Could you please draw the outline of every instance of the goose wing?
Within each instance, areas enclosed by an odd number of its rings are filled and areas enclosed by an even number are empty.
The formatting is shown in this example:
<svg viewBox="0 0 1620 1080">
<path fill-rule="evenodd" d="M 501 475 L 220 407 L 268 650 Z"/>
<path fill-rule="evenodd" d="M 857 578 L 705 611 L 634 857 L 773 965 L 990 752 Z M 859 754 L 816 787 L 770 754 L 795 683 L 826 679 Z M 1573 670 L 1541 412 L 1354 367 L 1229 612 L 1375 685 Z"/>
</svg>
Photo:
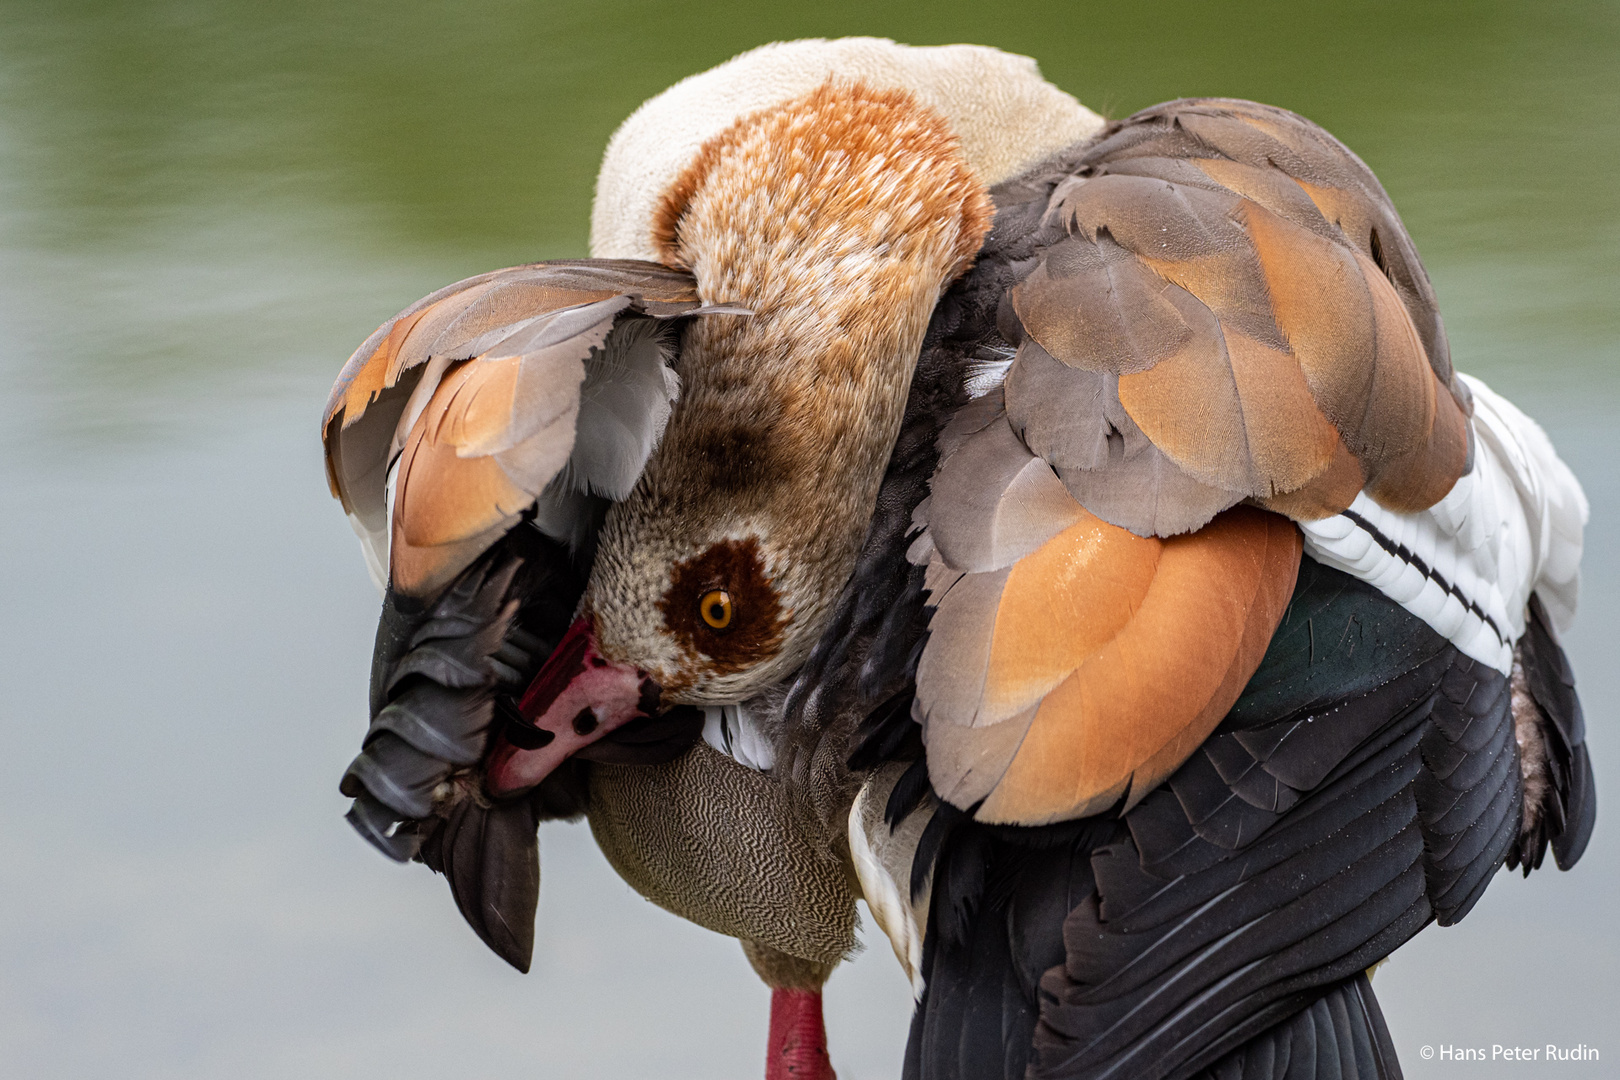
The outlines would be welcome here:
<svg viewBox="0 0 1620 1080">
<path fill-rule="evenodd" d="M 668 365 L 673 349 L 662 322 L 700 309 L 691 276 L 653 264 L 608 259 L 535 263 L 468 278 L 422 299 L 379 328 L 350 358 L 335 384 L 322 421 L 328 478 L 363 543 L 374 576 L 405 595 L 428 597 L 439 592 L 537 503 L 541 529 L 577 544 L 588 497 L 620 498 L 629 491 L 661 433 L 679 384 Z"/>
<path fill-rule="evenodd" d="M 868 668 L 915 674 L 914 726 L 872 708 L 853 740 L 852 764 L 872 770 L 850 817 L 851 846 L 869 902 L 920 989 L 906 1076 L 1282 1076 L 1324 1062 L 1348 1076 L 1399 1070 L 1364 970 L 1430 922 L 1462 919 L 1501 866 L 1577 859 L 1592 829 L 1593 784 L 1573 682 L 1555 636 L 1574 604 L 1585 499 L 1538 429 L 1482 385 L 1452 375 L 1431 291 L 1381 189 L 1352 154 L 1298 117 L 1241 102 L 1183 102 L 1146 111 L 997 192 L 998 220 L 973 273 L 944 303 L 921 368 L 938 400 L 941 367 L 964 372 L 968 396 L 939 437 L 927 498 L 916 503 L 909 572 L 894 574 L 897 529 L 880 512 L 847 609 L 852 633 L 877 623 L 854 597 L 886 572 L 929 614 L 918 650 L 876 652 L 830 686 L 847 696 L 881 685 Z M 914 491 L 919 466 L 903 437 L 888 483 Z M 1218 215 L 1194 213 L 1210 196 L 1227 199 Z"/>
<path fill-rule="evenodd" d="M 323 418 L 328 480 L 359 534 L 385 597 L 373 662 L 370 726 L 339 787 L 354 800 L 347 818 L 362 835 L 394 860 L 419 859 L 445 875 L 466 921 L 493 950 L 523 971 L 529 965 L 539 878 L 536 826 L 541 818 L 576 816 L 584 809 L 579 768 L 565 769 L 525 798 L 493 803 L 482 794 L 479 767 L 491 729 L 516 716 L 515 702 L 570 623 L 602 509 L 630 491 L 663 431 L 679 385 L 673 370 L 675 320 L 714 309 L 701 309 L 691 276 L 652 263 L 593 260 L 533 264 L 480 275 L 434 292 L 386 323 L 353 354 L 340 375 Z M 702 720 L 678 713 L 629 728 L 598 752 L 637 762 L 663 760 L 690 745 Z M 538 528 L 513 528 L 528 516 Z"/>
<path fill-rule="evenodd" d="M 1308 559 L 1302 562 L 1292 600 L 1262 663 L 1214 734 L 1130 811 L 1036 828 L 1011 829 L 982 823 L 946 805 L 936 812 L 919 846 L 933 861 L 921 1021 L 912 1030 L 922 1076 L 1086 1077 L 1227 1075 L 1294 1076 L 1289 1060 L 1325 1053 L 1348 1077 L 1395 1075 L 1394 1051 L 1363 972 L 1433 920 L 1450 925 L 1475 905 L 1505 858 L 1539 861 L 1545 839 L 1523 833 L 1516 730 L 1522 714 L 1504 674 L 1466 657 L 1431 628 L 1370 585 Z M 1547 820 L 1569 823 L 1552 848 L 1565 866 L 1590 834 L 1590 776 L 1583 750 L 1572 747 L 1570 785 L 1546 804 Z M 1523 655 L 1524 668 L 1553 729 L 1574 731 L 1571 698 L 1558 686 L 1563 657 Z M 1538 649 L 1548 640 L 1538 607 L 1531 621 Z"/>
<path fill-rule="evenodd" d="M 1468 386 L 1453 375 L 1434 295 L 1410 239 L 1371 171 L 1326 132 L 1291 113 L 1247 102 L 1196 99 L 1153 108 L 1114 126 L 1052 167 L 1003 191 L 998 229 L 1025 230 L 1024 250 L 1003 253 L 1017 280 L 1005 282 L 996 323 L 1017 349 L 1000 365 L 979 363 L 980 385 L 999 383 L 962 410 L 945 432 L 931 496 L 916 515 L 926 530 L 910 556 L 925 566 L 933 613 L 917 676 L 917 701 L 935 790 L 984 821 L 1031 824 L 1088 816 L 1121 801 L 1132 807 L 1210 735 L 1254 671 L 1291 596 L 1302 547 L 1296 524 L 1336 516 L 1360 496 L 1393 513 L 1419 512 L 1439 502 L 1472 465 Z"/>
</svg>

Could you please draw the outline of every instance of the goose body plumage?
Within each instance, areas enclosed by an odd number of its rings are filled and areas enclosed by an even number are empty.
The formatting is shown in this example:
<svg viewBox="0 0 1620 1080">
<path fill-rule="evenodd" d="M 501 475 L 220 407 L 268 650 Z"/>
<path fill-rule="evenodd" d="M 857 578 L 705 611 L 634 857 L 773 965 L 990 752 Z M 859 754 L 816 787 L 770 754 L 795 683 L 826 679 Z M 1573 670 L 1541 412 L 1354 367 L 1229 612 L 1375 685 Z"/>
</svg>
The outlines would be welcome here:
<svg viewBox="0 0 1620 1080">
<path fill-rule="evenodd" d="M 343 781 L 354 825 L 386 854 L 443 872 L 469 925 L 524 971 L 532 952 L 539 820 L 584 816 L 613 867 L 649 900 L 741 942 L 774 997 L 767 1076 L 831 1076 L 818 1010 L 821 983 L 854 946 L 855 900 L 864 897 L 916 989 L 907 1077 L 1368 1078 L 1400 1075 L 1366 971 L 1428 923 L 1462 919 L 1498 868 L 1578 860 L 1596 813 L 1581 711 L 1559 639 L 1574 613 L 1586 502 L 1534 421 L 1452 364 L 1435 297 L 1412 242 L 1371 170 L 1326 132 L 1288 111 L 1231 99 L 1178 100 L 1108 124 L 1041 79 L 1032 61 L 974 46 L 921 49 L 850 38 L 770 45 L 677 85 L 636 111 L 609 144 L 593 210 L 592 259 L 517 266 L 448 286 L 386 322 L 346 365 L 323 418 L 329 475 L 385 592 L 372 673 L 371 726 Z"/>
</svg>

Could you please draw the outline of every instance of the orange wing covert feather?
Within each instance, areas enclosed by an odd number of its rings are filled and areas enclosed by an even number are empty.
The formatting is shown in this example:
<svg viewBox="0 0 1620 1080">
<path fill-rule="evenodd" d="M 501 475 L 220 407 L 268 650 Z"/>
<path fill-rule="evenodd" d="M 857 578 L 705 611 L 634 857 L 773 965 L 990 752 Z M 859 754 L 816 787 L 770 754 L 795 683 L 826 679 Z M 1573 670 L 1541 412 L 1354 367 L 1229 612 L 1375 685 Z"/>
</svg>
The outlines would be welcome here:
<svg viewBox="0 0 1620 1080">
<path fill-rule="evenodd" d="M 1073 671 L 1035 706 L 1026 736 L 977 814 L 984 821 L 1030 823 L 1098 813 L 1124 798 L 1131 805 L 1168 777 L 1220 722 L 1258 666 L 1292 594 L 1302 548 L 1298 531 L 1278 516 L 1241 507 L 1223 513 L 1197 534 L 1142 542 L 1160 545 L 1153 575 L 1138 595 L 1128 618 L 1105 640 L 1073 650 Z M 997 622 L 1018 620 L 1042 587 L 1039 579 L 1021 583 L 1014 574 L 1003 597 Z M 1043 605 L 1063 603 L 1063 589 Z"/>
<path fill-rule="evenodd" d="M 1037 824 L 1097 814 L 1122 800 L 1131 805 L 1164 779 L 1213 731 L 1258 666 L 1292 593 L 1302 547 L 1297 529 L 1277 515 L 1241 507 L 1226 512 L 1195 534 L 1166 539 L 1141 538 L 1089 515 L 1007 571 L 957 576 L 942 595 L 918 677 L 918 711 L 923 721 L 931 779 L 939 796 L 989 822 Z M 984 648 L 942 648 L 962 628 Z M 966 669 L 966 677 L 941 680 L 941 664 Z M 976 684 L 975 700 L 961 692 Z"/>
<path fill-rule="evenodd" d="M 627 315 L 669 318 L 701 311 L 692 277 L 654 264 L 617 260 L 581 260 L 534 264 L 480 275 L 432 293 L 377 330 L 350 358 L 334 386 L 322 423 L 329 483 L 362 537 L 375 573 L 409 596 L 435 594 L 511 526 L 567 463 L 574 445 L 586 359 Z M 387 479 L 396 460 L 394 515 L 389 521 Z"/>
</svg>

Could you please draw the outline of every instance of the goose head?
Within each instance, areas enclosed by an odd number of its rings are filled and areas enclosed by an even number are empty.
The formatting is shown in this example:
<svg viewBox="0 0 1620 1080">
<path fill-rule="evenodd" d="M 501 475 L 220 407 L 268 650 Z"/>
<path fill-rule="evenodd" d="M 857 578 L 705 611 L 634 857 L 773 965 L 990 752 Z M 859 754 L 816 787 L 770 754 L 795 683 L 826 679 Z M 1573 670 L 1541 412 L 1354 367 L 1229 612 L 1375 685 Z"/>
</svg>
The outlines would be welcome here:
<svg viewBox="0 0 1620 1080">
<path fill-rule="evenodd" d="M 631 493 L 608 511 L 577 620 L 519 706 L 538 729 L 535 749 L 498 745 L 488 771 L 493 793 L 508 794 L 531 787 L 574 752 L 635 718 L 677 705 L 714 705 L 743 701 L 779 681 L 804 661 L 852 570 L 901 421 L 914 365 L 934 306 L 947 285 L 968 267 L 989 226 L 991 207 L 985 186 L 966 163 L 947 120 L 909 93 L 831 80 L 798 99 L 745 116 L 711 140 L 663 193 L 652 220 L 660 260 L 692 271 L 704 303 L 744 307 L 752 314 L 710 316 L 687 328 L 676 367 L 683 387 L 660 442 Z"/>
</svg>

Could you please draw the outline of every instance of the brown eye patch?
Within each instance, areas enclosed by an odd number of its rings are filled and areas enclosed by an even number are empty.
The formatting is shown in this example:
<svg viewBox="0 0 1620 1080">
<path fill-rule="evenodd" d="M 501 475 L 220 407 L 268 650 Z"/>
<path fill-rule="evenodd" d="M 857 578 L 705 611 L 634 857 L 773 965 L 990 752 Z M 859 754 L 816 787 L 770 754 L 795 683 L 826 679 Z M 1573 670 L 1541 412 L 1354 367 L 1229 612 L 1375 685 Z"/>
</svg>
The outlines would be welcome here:
<svg viewBox="0 0 1620 1080">
<path fill-rule="evenodd" d="M 667 626 L 683 646 L 707 658 L 713 671 L 723 674 L 739 672 L 773 656 L 780 647 L 785 620 L 778 594 L 767 579 L 755 538 L 718 542 L 694 558 L 674 564 L 671 584 L 659 604 Z M 720 633 L 706 616 L 715 608 L 711 594 L 719 592 L 729 598 L 729 615 Z"/>
</svg>

